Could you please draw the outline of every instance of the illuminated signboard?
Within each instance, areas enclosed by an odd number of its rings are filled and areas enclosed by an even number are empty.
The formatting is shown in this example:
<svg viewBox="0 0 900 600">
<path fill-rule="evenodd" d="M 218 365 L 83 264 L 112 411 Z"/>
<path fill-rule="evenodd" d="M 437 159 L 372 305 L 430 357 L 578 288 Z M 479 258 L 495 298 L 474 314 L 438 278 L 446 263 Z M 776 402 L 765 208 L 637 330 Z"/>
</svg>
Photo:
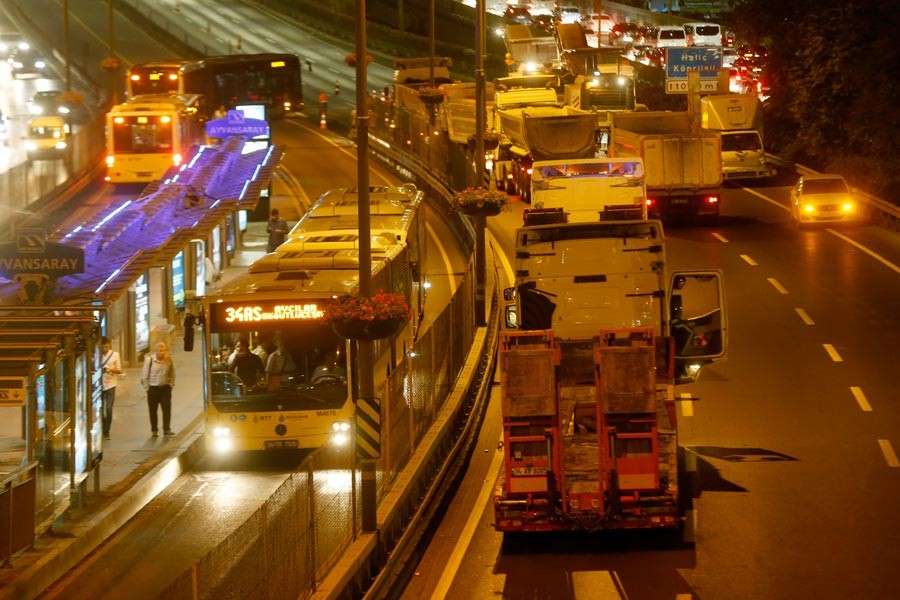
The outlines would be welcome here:
<svg viewBox="0 0 900 600">
<path fill-rule="evenodd" d="M 321 321 L 323 316 L 322 303 L 310 302 L 303 303 L 299 302 L 267 300 L 269 301 L 250 301 L 238 303 L 214 303 L 210 305 L 210 325 L 212 331 L 247 328 L 259 328 L 271 325 L 309 321 Z"/>
<path fill-rule="evenodd" d="M 148 273 L 144 272 L 135 283 L 133 287 L 135 295 L 135 331 L 136 351 L 140 352 L 149 348 L 150 339 L 149 322 L 149 280 Z"/>
<path fill-rule="evenodd" d="M 184 308 L 185 298 L 184 263 L 184 252 L 180 251 L 172 260 L 171 269 L 172 280 L 173 300 L 174 306 L 178 309 Z"/>
</svg>

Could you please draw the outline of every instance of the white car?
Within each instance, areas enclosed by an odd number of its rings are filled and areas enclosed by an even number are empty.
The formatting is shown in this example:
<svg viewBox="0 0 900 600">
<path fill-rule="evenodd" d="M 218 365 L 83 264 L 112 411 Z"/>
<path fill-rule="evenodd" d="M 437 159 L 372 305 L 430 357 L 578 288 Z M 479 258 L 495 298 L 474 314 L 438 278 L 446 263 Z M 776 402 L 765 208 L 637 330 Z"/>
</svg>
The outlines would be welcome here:
<svg viewBox="0 0 900 600">
<path fill-rule="evenodd" d="M 802 175 L 790 193 L 792 219 L 797 225 L 818 223 L 855 221 L 860 218 L 859 207 L 850 188 L 845 180 L 841 175 L 833 174 Z"/>
<path fill-rule="evenodd" d="M 684 28 L 679 25 L 677 26 L 663 25 L 658 27 L 655 33 L 656 43 L 656 48 L 673 47 L 687 47 L 687 37 Z"/>
<path fill-rule="evenodd" d="M 581 12 L 579 8 L 575 6 L 561 6 L 559 9 L 559 22 L 564 24 L 581 22 L 582 17 Z"/>
</svg>

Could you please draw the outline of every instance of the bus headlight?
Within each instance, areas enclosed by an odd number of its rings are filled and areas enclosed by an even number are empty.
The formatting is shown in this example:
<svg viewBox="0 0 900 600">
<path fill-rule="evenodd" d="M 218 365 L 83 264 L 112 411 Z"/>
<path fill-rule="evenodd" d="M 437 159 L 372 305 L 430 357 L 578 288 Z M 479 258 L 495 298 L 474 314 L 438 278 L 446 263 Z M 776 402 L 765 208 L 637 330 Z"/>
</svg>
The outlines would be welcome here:
<svg viewBox="0 0 900 600">
<path fill-rule="evenodd" d="M 108 155 L 105 160 L 106 162 L 107 167 L 110 168 L 114 167 L 115 163 L 115 156 L 113 155 Z"/>
<path fill-rule="evenodd" d="M 32 151 L 37 150 L 37 146 L 34 142 L 30 141 L 26 141 L 25 144 L 26 150 Z"/>
<path fill-rule="evenodd" d="M 331 437 L 332 441 L 335 446 L 344 446 L 348 444 L 350 440 L 350 423 L 343 421 L 342 421 L 332 423 L 332 430 L 333 432 Z"/>
<path fill-rule="evenodd" d="M 213 428 L 212 433 L 214 437 L 219 438 L 225 438 L 230 437 L 231 433 L 229 427 L 218 426 Z"/>
</svg>

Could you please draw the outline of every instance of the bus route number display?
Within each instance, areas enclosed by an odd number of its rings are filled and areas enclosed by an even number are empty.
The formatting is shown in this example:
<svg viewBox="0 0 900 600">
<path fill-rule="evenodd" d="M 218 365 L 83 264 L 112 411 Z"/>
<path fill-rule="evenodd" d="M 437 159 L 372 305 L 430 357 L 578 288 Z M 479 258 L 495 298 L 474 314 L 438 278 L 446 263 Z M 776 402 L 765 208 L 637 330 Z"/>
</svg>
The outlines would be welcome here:
<svg viewBox="0 0 900 600">
<path fill-rule="evenodd" d="M 323 313 L 313 304 L 293 305 L 277 305 L 268 310 L 258 306 L 233 306 L 225 307 L 225 322 L 229 323 L 240 322 L 249 322 L 272 321 L 317 319 L 322 317 Z"/>
<path fill-rule="evenodd" d="M 315 303 L 254 303 L 221 305 L 213 303 L 210 307 L 210 314 L 213 326 L 228 328 L 238 326 L 265 323 L 318 320 L 322 318 L 324 314 L 321 308 Z"/>
</svg>

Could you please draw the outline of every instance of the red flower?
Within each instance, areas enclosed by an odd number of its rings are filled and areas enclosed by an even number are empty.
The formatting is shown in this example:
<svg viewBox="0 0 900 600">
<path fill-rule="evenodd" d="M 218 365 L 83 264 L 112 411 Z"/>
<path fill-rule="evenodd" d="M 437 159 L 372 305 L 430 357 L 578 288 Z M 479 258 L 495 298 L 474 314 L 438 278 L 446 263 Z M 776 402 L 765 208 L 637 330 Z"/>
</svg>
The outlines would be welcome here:
<svg viewBox="0 0 900 600">
<path fill-rule="evenodd" d="M 358 295 L 346 294 L 333 299 L 324 307 L 324 318 L 329 321 L 345 321 L 349 320 L 364 321 L 405 320 L 411 317 L 411 310 L 404 295 L 389 293 L 379 290 L 369 299 Z"/>
</svg>

